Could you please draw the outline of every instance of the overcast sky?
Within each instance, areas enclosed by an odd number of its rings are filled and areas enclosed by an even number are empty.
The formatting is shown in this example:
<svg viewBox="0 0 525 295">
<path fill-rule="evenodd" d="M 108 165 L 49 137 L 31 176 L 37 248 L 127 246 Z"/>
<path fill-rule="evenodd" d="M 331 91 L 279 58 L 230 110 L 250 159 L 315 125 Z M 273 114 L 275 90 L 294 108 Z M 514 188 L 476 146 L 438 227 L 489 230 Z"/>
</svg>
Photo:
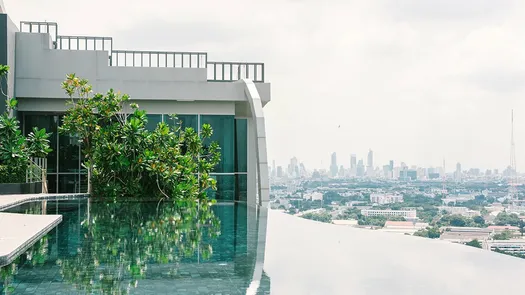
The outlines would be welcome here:
<svg viewBox="0 0 525 295">
<path fill-rule="evenodd" d="M 410 165 L 440 166 L 445 157 L 448 171 L 454 170 L 456 162 L 461 162 L 463 167 L 504 168 L 510 163 L 510 112 L 514 108 L 517 170 L 525 171 L 525 0 L 393 0 L 389 1 L 317 0 L 267 0 L 263 1 L 229 0 L 216 1 L 106 0 L 75 1 L 65 0 L 4 0 L 9 16 L 18 24 L 20 20 L 55 21 L 59 23 L 60 34 L 110 36 L 114 37 L 114 48 L 121 49 L 208 51 L 209 60 L 265 61 L 266 79 L 272 83 L 272 101 L 265 108 L 269 159 L 285 166 L 294 155 L 309 168 L 328 168 L 331 152 L 337 151 L 339 164 L 348 166 L 351 152 L 366 160 L 368 148 L 374 149 L 375 165 L 384 165 L 388 160 L 403 161 Z"/>
</svg>

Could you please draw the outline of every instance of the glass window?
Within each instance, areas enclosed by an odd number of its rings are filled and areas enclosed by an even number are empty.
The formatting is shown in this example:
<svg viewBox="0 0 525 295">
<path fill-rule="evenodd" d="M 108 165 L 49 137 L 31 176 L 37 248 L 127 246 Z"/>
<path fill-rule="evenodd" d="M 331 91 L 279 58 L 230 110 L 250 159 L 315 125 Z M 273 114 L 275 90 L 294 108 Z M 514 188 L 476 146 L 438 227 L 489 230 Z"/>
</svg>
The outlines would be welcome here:
<svg viewBox="0 0 525 295">
<path fill-rule="evenodd" d="M 178 120 L 181 121 L 182 125 L 182 129 L 186 129 L 186 128 L 190 127 L 197 131 L 198 127 L 198 116 L 196 115 L 177 115 Z M 169 115 L 165 115 L 165 122 L 169 122 L 167 121 L 170 120 Z"/>
<path fill-rule="evenodd" d="M 80 174 L 72 174 L 60 175 L 59 173 L 58 184 L 58 193 L 73 193 L 80 192 Z"/>
<path fill-rule="evenodd" d="M 48 192 L 51 193 L 57 193 L 57 188 L 56 184 L 57 176 L 56 174 L 48 174 L 47 177 Z"/>
<path fill-rule="evenodd" d="M 236 160 L 235 165 L 235 172 L 247 172 L 247 119 L 235 119 L 235 156 Z"/>
<path fill-rule="evenodd" d="M 58 163 L 59 167 L 59 172 L 66 172 L 71 173 L 73 172 L 78 173 L 81 167 L 81 162 L 80 162 L 82 158 L 80 152 L 80 143 L 76 137 L 71 137 L 67 135 L 59 134 L 59 159 Z"/>
<path fill-rule="evenodd" d="M 217 183 L 217 191 L 208 190 L 208 198 L 215 199 L 219 201 L 234 201 L 235 195 L 235 174 L 229 175 L 211 175 L 212 178 L 216 179 Z"/>
<path fill-rule="evenodd" d="M 221 150 L 221 161 L 213 171 L 219 173 L 227 173 L 234 172 L 234 144 L 235 138 L 234 115 L 201 115 L 201 124 L 210 124 L 213 130 L 212 138 L 205 141 L 205 145 L 210 143 L 212 141 L 216 141 L 219 143 Z"/>
<path fill-rule="evenodd" d="M 153 131 L 162 120 L 162 115 L 158 114 L 149 114 L 145 116 L 147 116 L 148 122 L 145 127 L 148 130 Z"/>
<path fill-rule="evenodd" d="M 247 174 L 236 174 L 235 177 L 235 200 L 238 201 L 243 202 L 247 202 Z"/>
</svg>

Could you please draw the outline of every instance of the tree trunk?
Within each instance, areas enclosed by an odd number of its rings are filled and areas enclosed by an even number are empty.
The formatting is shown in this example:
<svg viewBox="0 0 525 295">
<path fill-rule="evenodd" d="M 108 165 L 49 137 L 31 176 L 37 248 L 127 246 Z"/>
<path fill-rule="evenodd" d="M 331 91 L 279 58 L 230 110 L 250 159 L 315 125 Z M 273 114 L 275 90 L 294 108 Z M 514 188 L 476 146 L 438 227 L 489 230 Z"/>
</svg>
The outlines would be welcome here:
<svg viewBox="0 0 525 295">
<path fill-rule="evenodd" d="M 91 175 L 92 173 L 92 165 L 89 165 L 88 169 L 87 182 L 87 193 L 90 194 L 92 193 Z"/>
</svg>

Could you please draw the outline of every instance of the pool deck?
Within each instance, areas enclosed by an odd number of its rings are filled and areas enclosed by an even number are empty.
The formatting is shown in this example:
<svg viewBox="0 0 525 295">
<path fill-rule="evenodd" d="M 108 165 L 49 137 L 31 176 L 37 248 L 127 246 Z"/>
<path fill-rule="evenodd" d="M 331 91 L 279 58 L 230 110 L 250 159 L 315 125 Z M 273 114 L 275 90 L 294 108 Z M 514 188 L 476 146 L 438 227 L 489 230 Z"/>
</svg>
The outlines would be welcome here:
<svg viewBox="0 0 525 295">
<path fill-rule="evenodd" d="M 20 254 L 24 252 L 43 236 L 47 233 L 62 221 L 62 215 L 32 215 L 8 213 L 0 213 L 0 266 L 6 265 L 12 262 Z"/>
<path fill-rule="evenodd" d="M 26 203 L 30 202 L 48 200 L 61 200 L 87 198 L 88 194 L 19 194 L 15 195 L 0 195 L 0 267 L 10 263 L 62 221 L 62 215 L 37 215 L 27 214 L 5 213 L 1 211 Z"/>
</svg>

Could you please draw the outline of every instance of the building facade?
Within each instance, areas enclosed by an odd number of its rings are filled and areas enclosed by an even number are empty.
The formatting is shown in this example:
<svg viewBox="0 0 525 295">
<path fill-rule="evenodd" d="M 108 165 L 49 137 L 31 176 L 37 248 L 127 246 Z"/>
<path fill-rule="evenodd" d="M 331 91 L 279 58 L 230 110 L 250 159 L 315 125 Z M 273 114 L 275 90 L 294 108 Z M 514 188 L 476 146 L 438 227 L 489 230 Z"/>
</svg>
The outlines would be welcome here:
<svg viewBox="0 0 525 295">
<path fill-rule="evenodd" d="M 269 188 L 265 127 L 263 108 L 270 100 L 270 84 L 264 81 L 264 63 L 226 62 L 209 61 L 207 52 L 181 52 L 114 50 L 112 37 L 60 36 L 58 24 L 50 22 L 23 22 L 17 27 L 6 14 L 0 14 L 0 64 L 10 65 L 10 72 L 7 80 L 2 82 L 2 90 L 19 101 L 17 114 L 26 133 L 33 127 L 46 128 L 46 132 L 53 132 L 50 140 L 53 151 L 48 157 L 48 189 L 52 193 L 85 192 L 87 185 L 86 172 L 82 165 L 83 157 L 78 140 L 58 133 L 66 107 L 67 97 L 61 88 L 61 83 L 69 73 L 88 79 L 94 91 L 104 93 L 111 88 L 130 95 L 132 101 L 148 112 L 148 128 L 153 130 L 160 121 L 168 122 L 169 115 L 176 114 L 183 126 L 198 129 L 204 124 L 209 123 L 214 130 L 212 140 L 218 142 L 221 148 L 221 161 L 212 176 L 217 179 L 218 190 L 210 196 L 222 201 L 237 201 L 252 204 L 267 204 Z M 5 107 L 2 102 L 0 112 Z"/>
<path fill-rule="evenodd" d="M 361 209 L 361 214 L 365 216 L 375 216 L 396 217 L 404 217 L 405 219 L 412 220 L 417 219 L 417 212 L 414 208 L 414 210 L 392 210 L 388 209 L 384 210 L 364 209 L 362 211 Z"/>
</svg>

